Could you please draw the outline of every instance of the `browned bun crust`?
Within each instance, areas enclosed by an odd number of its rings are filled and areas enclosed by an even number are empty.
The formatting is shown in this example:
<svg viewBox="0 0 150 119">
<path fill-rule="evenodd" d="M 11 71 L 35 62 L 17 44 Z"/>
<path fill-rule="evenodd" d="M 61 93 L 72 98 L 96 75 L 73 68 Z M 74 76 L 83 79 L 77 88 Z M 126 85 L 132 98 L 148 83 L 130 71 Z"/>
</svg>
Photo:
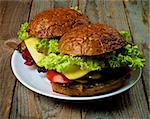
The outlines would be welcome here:
<svg viewBox="0 0 150 119">
<path fill-rule="evenodd" d="M 110 80 L 104 83 L 96 83 L 95 85 L 91 85 L 87 86 L 86 84 L 77 84 L 69 86 L 64 86 L 61 84 L 51 82 L 53 91 L 61 94 L 72 96 L 90 96 L 95 95 L 101 93 L 105 93 L 111 91 L 120 87 L 124 84 L 125 80 L 124 79 L 120 79 L 118 80 Z"/>
<path fill-rule="evenodd" d="M 122 36 L 121 35 L 116 29 L 109 25 L 105 24 L 91 24 L 87 25 L 81 25 L 64 34 L 61 38 L 59 42 L 59 48 L 61 53 L 76 56 L 81 56 L 83 55 L 88 56 L 99 55 L 108 52 L 116 50 L 120 48 L 124 45 L 124 41 Z"/>
<path fill-rule="evenodd" d="M 40 38 L 44 38 L 59 37 L 61 36 L 65 33 L 69 31 L 73 28 L 79 25 L 83 24 L 87 24 L 89 23 L 89 19 L 85 16 L 78 12 L 72 9 L 66 8 L 51 8 L 38 14 L 29 22 L 29 24 L 27 28 L 27 32 L 28 32 L 30 36 L 35 36 Z"/>
</svg>

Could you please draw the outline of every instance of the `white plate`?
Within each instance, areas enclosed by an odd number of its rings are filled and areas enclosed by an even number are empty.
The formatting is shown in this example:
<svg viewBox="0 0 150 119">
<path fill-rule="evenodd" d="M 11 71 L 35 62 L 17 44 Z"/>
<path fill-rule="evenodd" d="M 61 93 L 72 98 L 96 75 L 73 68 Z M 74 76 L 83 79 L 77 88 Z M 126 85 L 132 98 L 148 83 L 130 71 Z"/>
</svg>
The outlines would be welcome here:
<svg viewBox="0 0 150 119">
<path fill-rule="evenodd" d="M 142 70 L 140 68 L 135 71 L 133 71 L 131 72 L 131 76 L 129 80 L 127 80 L 127 84 L 122 87 L 112 92 L 111 92 L 104 94 L 96 95 L 96 96 L 78 97 L 68 96 L 56 93 L 53 92 L 51 86 L 50 82 L 46 78 L 44 73 L 38 73 L 36 67 L 32 67 L 32 68 L 28 66 L 24 65 L 24 61 L 21 55 L 18 51 L 14 51 L 13 56 L 12 54 L 11 64 L 13 72 L 19 81 L 24 85 L 31 90 L 35 92 L 46 96 L 55 98 L 59 99 L 70 100 L 74 100 L 78 101 L 89 100 L 100 99 L 116 95 L 121 93 L 129 89 L 130 88 L 140 79 Z"/>
</svg>

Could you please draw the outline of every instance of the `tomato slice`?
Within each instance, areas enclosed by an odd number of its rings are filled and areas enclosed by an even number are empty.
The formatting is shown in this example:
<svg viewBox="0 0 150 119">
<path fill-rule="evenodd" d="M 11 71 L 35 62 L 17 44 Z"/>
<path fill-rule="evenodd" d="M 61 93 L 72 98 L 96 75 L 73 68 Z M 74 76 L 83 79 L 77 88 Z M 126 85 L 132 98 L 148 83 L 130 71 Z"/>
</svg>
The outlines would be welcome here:
<svg viewBox="0 0 150 119">
<path fill-rule="evenodd" d="M 26 49 L 22 50 L 22 56 L 25 60 L 29 59 L 33 59 L 32 58 L 28 50 L 27 51 L 27 47 Z"/>
<path fill-rule="evenodd" d="M 23 50 L 22 51 L 22 56 L 25 61 L 24 64 L 26 64 L 26 65 L 30 66 L 34 65 L 34 62 L 31 55 L 30 54 L 27 48 Z"/>
<path fill-rule="evenodd" d="M 34 63 L 34 61 L 32 60 L 27 60 L 23 63 L 29 66 L 32 66 Z"/>
<path fill-rule="evenodd" d="M 48 70 L 46 74 L 46 76 L 48 79 L 49 80 L 56 83 L 70 83 L 71 81 L 64 76 L 54 71 L 50 70 Z"/>
</svg>

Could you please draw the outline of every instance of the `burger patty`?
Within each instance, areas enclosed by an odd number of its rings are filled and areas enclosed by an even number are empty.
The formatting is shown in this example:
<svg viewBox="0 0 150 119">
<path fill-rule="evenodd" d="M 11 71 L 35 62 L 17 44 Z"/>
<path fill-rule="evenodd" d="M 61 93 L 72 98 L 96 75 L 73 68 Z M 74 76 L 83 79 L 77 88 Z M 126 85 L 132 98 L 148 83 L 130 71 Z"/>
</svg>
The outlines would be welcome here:
<svg viewBox="0 0 150 119">
<path fill-rule="evenodd" d="M 83 15 L 80 13 L 72 9 L 66 8 L 51 8 L 36 15 L 30 22 L 27 28 L 27 32 L 28 32 L 30 36 L 35 36 L 39 38 L 46 38 L 59 37 L 63 35 L 65 33 L 69 31 L 73 28 L 82 24 L 88 24 L 89 22 L 89 20 L 87 16 Z"/>
<path fill-rule="evenodd" d="M 53 91 L 59 93 L 66 95 L 73 96 L 86 96 L 95 95 L 101 93 L 105 93 L 116 89 L 124 85 L 126 79 L 128 79 L 130 75 L 130 69 L 127 67 L 126 67 L 119 69 L 119 68 L 114 70 L 117 72 L 112 71 L 108 70 L 107 72 L 106 70 L 101 72 L 105 73 L 101 75 L 108 75 L 110 76 L 106 77 L 105 76 L 98 80 L 93 81 L 93 80 L 83 77 L 82 80 L 88 80 L 88 82 L 87 83 L 83 83 L 74 81 L 72 83 L 68 84 L 63 84 L 51 82 Z M 114 77 L 111 77 L 113 72 L 116 73 L 112 76 Z M 123 71 L 122 73 L 120 72 Z M 119 75 L 117 74 L 120 73 Z M 102 79 L 103 78 L 105 79 Z M 90 80 L 92 81 L 89 81 Z"/>
<path fill-rule="evenodd" d="M 113 80 L 117 80 L 121 78 L 121 77 L 128 78 L 129 78 L 130 74 L 130 70 L 131 71 L 129 67 L 125 66 L 124 67 L 114 68 L 116 69 L 108 68 L 104 69 L 100 71 L 94 71 L 90 72 L 86 75 L 83 77 L 79 79 L 74 80 L 70 83 L 66 84 L 61 84 L 59 85 L 65 86 L 69 86 L 69 87 L 74 85 L 83 84 L 84 84 L 84 85 L 89 87 L 94 86 L 100 83 L 105 84 L 107 84 L 108 81 Z M 89 78 L 90 76 L 95 75 L 97 74 L 99 74 L 102 76 L 99 78 L 95 79 Z"/>
</svg>

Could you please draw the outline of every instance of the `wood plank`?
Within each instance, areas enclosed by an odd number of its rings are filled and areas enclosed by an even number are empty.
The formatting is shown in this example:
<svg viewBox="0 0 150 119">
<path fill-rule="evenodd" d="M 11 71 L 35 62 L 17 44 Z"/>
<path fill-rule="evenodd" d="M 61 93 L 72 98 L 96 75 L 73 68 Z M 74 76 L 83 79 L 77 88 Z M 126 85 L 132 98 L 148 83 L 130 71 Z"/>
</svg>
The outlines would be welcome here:
<svg viewBox="0 0 150 119">
<path fill-rule="evenodd" d="M 54 100 L 34 93 L 23 86 L 18 82 L 17 82 L 15 90 L 15 94 L 13 102 L 13 106 L 12 108 L 10 117 L 13 118 L 48 118 L 57 119 L 62 118 L 66 119 L 71 118 L 80 119 L 81 117 L 86 119 L 101 118 L 112 118 L 127 119 L 129 118 L 144 119 L 148 118 L 148 114 L 147 104 L 144 93 L 143 88 L 142 81 L 140 80 L 137 85 L 128 92 L 124 93 L 124 94 L 101 102 L 89 103 L 76 104 L 68 102 L 63 102 L 59 100 Z M 82 4 L 80 4 L 82 11 L 86 13 L 93 22 L 100 23 L 107 23 L 111 24 L 115 26 L 119 29 L 122 30 L 126 30 L 126 29 L 130 31 L 123 6 L 123 2 L 113 2 L 101 1 L 97 0 L 92 2 L 91 0 L 89 1 L 81 1 Z M 45 3 L 41 3 L 34 1 L 33 0 L 33 5 L 36 4 L 33 8 L 34 13 L 31 10 L 31 17 L 35 15 L 38 11 L 37 9 L 40 11 L 47 8 L 43 7 L 45 5 L 50 2 Z M 61 7 L 63 7 L 62 3 L 57 1 L 56 4 L 53 0 L 50 5 L 53 5 L 49 7 Z M 73 2 L 75 1 L 71 2 L 64 3 L 64 6 L 67 5 L 71 6 Z M 82 117 L 80 114 L 80 108 L 82 108 Z M 36 5 L 40 7 L 38 7 L 36 10 Z M 116 12 L 118 11 L 118 8 L 120 12 Z M 95 18 L 92 18 L 92 14 L 93 16 Z M 43 4 L 44 5 L 39 5 L 39 4 Z M 92 9 L 91 11 L 89 10 Z M 99 15 L 97 16 L 94 15 Z"/>
<path fill-rule="evenodd" d="M 34 118 L 38 119 L 38 118 L 42 119 L 43 118 L 48 119 L 46 118 L 53 119 L 80 119 L 80 110 L 78 106 L 72 104 L 72 106 L 70 103 L 61 101 L 62 100 L 54 100 L 56 99 L 46 97 L 35 93 L 25 87 L 19 82 L 17 82 L 15 90 L 14 98 L 12 107 L 12 111 L 10 117 L 12 119 L 14 119 L 19 118 L 17 119 L 26 118 Z"/>
<path fill-rule="evenodd" d="M 108 101 L 110 102 L 104 101 L 103 103 L 109 105 L 104 105 L 100 103 L 98 106 L 98 104 L 92 105 L 85 107 L 83 107 L 82 116 L 82 117 L 86 119 L 99 118 L 112 118 L 127 119 L 131 118 L 142 119 L 147 119 L 149 116 L 148 105 L 147 107 L 146 97 L 144 92 L 144 88 L 142 82 L 142 78 L 129 92 L 122 95 L 121 96 L 117 101 L 113 99 L 112 100 L 114 101 Z M 124 9 L 124 5 L 123 2 L 115 0 L 113 1 L 109 1 L 105 0 L 97 1 L 91 0 L 89 1 L 82 1 L 82 5 L 80 5 L 82 10 L 83 11 L 84 11 L 94 23 L 107 23 L 112 25 L 116 27 L 117 29 L 122 30 L 126 30 L 130 32 L 132 33 L 132 30 L 130 31 L 130 27 L 135 28 L 135 26 L 129 26 L 128 19 L 126 18 L 126 14 Z M 133 10 L 129 12 L 133 12 L 137 11 L 136 16 L 137 17 L 141 17 L 139 16 L 138 15 L 139 9 L 131 9 Z M 130 9 L 133 7 L 131 4 Z M 134 34 L 133 37 L 135 41 L 136 39 L 134 38 Z M 99 15 L 97 16 L 92 16 L 94 15 Z M 137 26 L 137 22 L 135 25 Z M 134 21 L 131 22 L 135 22 L 135 19 Z"/>
<path fill-rule="evenodd" d="M 31 6 L 30 20 L 38 13 L 42 11 L 47 10 L 49 8 L 53 8 L 54 6 L 54 1 L 44 0 L 44 2 L 43 2 L 40 0 L 33 0 L 32 7 Z"/>
<path fill-rule="evenodd" d="M 62 102 L 61 100 L 55 100 L 51 98 L 46 97 L 35 93 L 23 86 L 21 83 L 17 82 L 16 86 L 15 91 L 12 109 L 11 110 L 10 118 L 14 119 L 17 118 L 34 118 L 38 119 L 39 118 L 43 118 L 48 119 L 46 118 L 53 119 L 80 119 L 81 117 L 80 111 L 80 107 L 73 105 L 69 103 Z M 30 17 L 31 20 L 39 11 L 45 10 L 52 7 L 69 7 L 75 4 L 76 3 L 69 0 L 68 2 L 68 0 L 64 2 L 58 0 L 54 1 L 44 0 L 44 2 L 39 0 L 33 0 L 31 12 Z"/>
<path fill-rule="evenodd" d="M 30 2 L 28 1 L 24 2 L 10 1 L 1 1 L 0 4 L 0 43 L 0 118 L 2 119 L 6 119 L 10 116 L 9 115 L 11 109 L 11 105 L 13 97 L 14 89 L 16 83 L 16 79 L 11 70 L 10 66 L 10 62 L 12 51 L 8 50 L 5 46 L 4 48 L 4 41 L 11 38 L 16 37 L 17 31 L 19 27 L 20 24 L 27 18 L 29 11 Z"/>
<path fill-rule="evenodd" d="M 2 13 L 0 17 L 0 26 L 1 24 L 0 31 L 1 31 L 0 34 L 0 39 L 5 40 L 9 39 L 10 38 L 15 37 L 17 36 L 17 32 L 19 28 L 21 23 L 23 23 L 26 19 L 27 21 L 28 17 L 29 11 L 28 12 L 30 5 L 30 0 L 26 0 L 25 2 L 13 1 L 1 1 L 1 7 L 2 11 L 1 11 Z"/>
<path fill-rule="evenodd" d="M 32 10 L 30 15 L 30 19 L 32 19 L 35 15 L 41 11 L 46 10 L 50 8 L 60 8 L 58 7 L 63 8 L 65 8 L 73 6 L 76 6 L 78 4 L 73 0 L 62 0 L 64 1 L 60 0 L 54 0 L 56 1 L 50 0 L 44 0 L 44 2 L 41 2 L 41 0 L 34 0 L 32 4 L 32 9 L 31 7 Z"/>
<path fill-rule="evenodd" d="M 51 117 L 53 118 L 57 116 L 57 111 L 59 114 L 59 109 L 61 109 L 61 105 L 57 104 L 53 101 L 53 99 L 42 96 L 32 92 L 32 91 L 23 86 L 20 82 L 17 82 L 17 84 L 15 90 L 15 96 L 14 96 L 12 112 L 11 113 L 10 118 L 14 119 L 17 118 L 37 118 L 35 119 L 42 118 L 46 118 Z M 54 103 L 51 103 L 52 102 Z"/>
<path fill-rule="evenodd" d="M 134 1 L 124 2 L 125 6 L 125 8 L 127 15 L 131 31 L 132 35 L 133 35 L 134 41 L 140 48 L 144 53 L 144 56 L 146 60 L 145 67 L 143 69 L 143 82 L 146 89 L 145 89 L 147 97 L 147 101 L 149 99 L 148 103 L 149 102 L 150 103 L 149 87 L 150 67 L 149 61 L 150 51 L 150 46 L 149 39 L 150 41 L 149 28 L 150 20 L 149 7 L 150 3 L 146 0 L 136 0 L 138 1 Z"/>
<path fill-rule="evenodd" d="M 7 49 L 4 48 L 6 47 L 3 47 L 4 42 L 1 39 L 0 41 L 0 57 L 1 55 L 0 60 L 0 118 L 7 118 L 9 115 L 10 110 L 11 106 L 12 99 L 13 95 L 13 91 L 15 84 L 16 80 L 10 68 L 10 59 L 12 52 L 7 50 Z"/>
</svg>

